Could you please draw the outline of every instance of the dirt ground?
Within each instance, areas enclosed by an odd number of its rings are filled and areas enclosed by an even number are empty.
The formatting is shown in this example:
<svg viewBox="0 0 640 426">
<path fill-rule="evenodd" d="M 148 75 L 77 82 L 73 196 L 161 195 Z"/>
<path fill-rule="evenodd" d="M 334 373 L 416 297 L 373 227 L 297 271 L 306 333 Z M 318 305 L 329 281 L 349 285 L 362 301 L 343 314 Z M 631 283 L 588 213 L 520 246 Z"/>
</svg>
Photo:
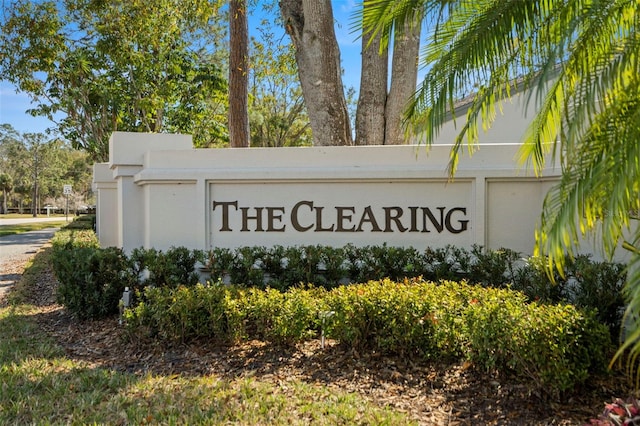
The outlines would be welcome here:
<svg viewBox="0 0 640 426">
<path fill-rule="evenodd" d="M 275 347 L 256 341 L 230 347 L 223 347 L 202 341 L 184 345 L 169 345 L 148 341 L 127 339 L 116 318 L 87 322 L 78 322 L 56 303 L 54 293 L 57 282 L 51 271 L 47 271 L 39 277 L 37 284 L 30 295 L 34 304 L 42 308 L 37 321 L 64 349 L 69 358 L 89 362 L 95 366 L 138 374 L 213 375 L 230 378 L 248 376 L 286 386 L 287 381 L 298 380 L 357 393 L 376 404 L 405 412 L 422 425 L 585 425 L 603 411 L 605 402 L 627 397 L 630 391 L 622 374 L 590 380 L 584 387 L 560 399 L 552 399 L 543 392 L 531 390 L 527 383 L 500 372 L 480 372 L 468 363 L 437 363 L 393 357 L 383 357 L 374 353 L 360 354 L 347 350 L 330 341 L 322 348 L 319 341 L 312 341 L 290 348 Z M 16 261 L 3 273 L 20 275 L 24 261 Z"/>
</svg>

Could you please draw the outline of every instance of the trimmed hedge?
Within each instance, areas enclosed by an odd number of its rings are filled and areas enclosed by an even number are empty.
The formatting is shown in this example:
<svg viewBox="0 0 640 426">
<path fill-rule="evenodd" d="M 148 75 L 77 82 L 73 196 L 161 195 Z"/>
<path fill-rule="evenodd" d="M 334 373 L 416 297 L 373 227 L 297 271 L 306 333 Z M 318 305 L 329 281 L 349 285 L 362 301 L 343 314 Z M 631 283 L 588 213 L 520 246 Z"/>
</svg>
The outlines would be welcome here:
<svg viewBox="0 0 640 426">
<path fill-rule="evenodd" d="M 611 343 L 607 329 L 591 315 L 569 305 L 543 305 L 527 302 L 525 296 L 518 292 L 501 289 L 487 289 L 462 283 L 444 282 L 437 284 L 420 280 L 397 282 L 383 280 L 328 290 L 317 288 L 292 288 L 283 293 L 275 290 L 243 289 L 219 283 L 190 287 L 146 289 L 143 302 L 125 313 L 128 330 L 133 334 L 145 333 L 162 339 L 185 341 L 200 338 L 210 338 L 227 342 L 255 339 L 281 344 L 292 344 L 319 336 L 324 319 L 325 335 L 359 352 L 372 351 L 383 354 L 401 354 L 429 359 L 464 359 L 485 370 L 509 370 L 547 392 L 558 393 L 585 382 L 590 375 L 605 370 Z"/>
<path fill-rule="evenodd" d="M 525 294 L 529 300 L 552 304 L 567 303 L 595 311 L 598 319 L 608 327 L 612 336 L 618 336 L 625 305 L 622 291 L 626 278 L 625 265 L 620 263 L 597 262 L 584 255 L 566 259 L 564 274 L 556 274 L 553 281 L 549 279 L 545 258 L 537 257 L 524 258 L 518 253 L 508 249 L 490 250 L 475 245 L 469 250 L 451 246 L 440 248 L 428 248 L 421 253 L 413 248 L 382 246 L 357 247 L 348 245 L 341 248 L 318 246 L 281 247 L 242 247 L 237 249 L 215 248 L 209 252 L 206 264 L 209 268 L 212 280 L 220 279 L 234 284 L 248 287 L 286 289 L 304 284 L 310 284 L 330 289 L 346 283 L 359 283 L 386 278 L 397 280 L 420 277 L 428 281 L 466 281 L 486 287 L 518 290 Z"/>
<path fill-rule="evenodd" d="M 83 247 L 66 249 L 55 249 L 52 258 L 52 265 L 60 283 L 56 293 L 57 300 L 80 319 L 96 319 L 117 313 L 119 301 L 126 287 L 133 287 L 137 282 L 137 276 L 131 273 L 130 261 L 119 248 L 110 248 L 99 250 Z"/>
<path fill-rule="evenodd" d="M 54 272 L 60 284 L 56 293 L 58 302 L 64 306 L 79 319 L 96 319 L 115 314 L 119 311 L 119 302 L 126 287 L 130 288 L 134 295 L 146 287 L 170 287 L 175 288 L 181 285 L 195 285 L 200 277 L 195 271 L 195 264 L 202 259 L 202 253 L 181 247 L 170 249 L 164 252 L 153 249 L 135 249 L 129 257 L 120 249 L 115 247 L 101 248 L 93 230 L 79 230 L 73 228 L 59 231 L 52 240 L 53 251 L 52 264 Z"/>
<path fill-rule="evenodd" d="M 288 345 L 319 336 L 321 332 L 356 350 L 421 357 L 429 359 L 465 359 L 485 370 L 500 369 L 509 370 L 548 392 L 561 392 L 584 382 L 589 375 L 605 368 L 611 341 L 606 329 L 594 316 L 594 311 L 585 312 L 571 305 L 528 303 L 536 299 L 547 302 L 563 297 L 587 304 L 601 303 L 617 308 L 597 312 L 617 312 L 621 305 L 615 294 L 623 281 L 623 272 L 614 264 L 599 264 L 580 257 L 569 265 L 565 281 L 559 280 L 556 288 L 543 276 L 541 259 L 516 260 L 511 252 L 468 251 L 451 248 L 428 250 L 421 254 L 414 250 L 382 247 L 333 249 L 314 246 L 308 248 L 240 249 L 236 252 L 218 250 L 209 262 L 213 273 L 227 261 L 239 266 L 233 272 L 237 279 L 247 267 L 252 274 L 248 282 L 264 288 L 222 285 L 221 280 L 198 285 L 194 272 L 196 262 L 203 260 L 202 253 L 174 247 L 166 252 L 138 249 L 130 256 L 115 248 L 100 249 L 92 231 L 65 231 L 58 232 L 53 241 L 53 267 L 60 282 L 58 300 L 80 319 L 101 318 L 117 312 L 119 299 L 126 285 L 135 290 L 134 307 L 124 313 L 129 331 L 167 340 L 187 341 L 202 338 L 231 343 L 247 339 L 256 339 Z M 438 276 L 472 276 L 481 286 L 442 280 L 438 285 L 419 278 L 372 280 L 365 284 L 338 285 L 344 272 L 361 278 L 376 273 L 381 278 L 389 272 L 412 275 L 427 270 Z M 268 286 L 280 283 L 278 275 L 290 280 L 314 279 L 327 287 L 289 287 L 283 292 Z M 504 288 L 483 288 L 493 282 L 499 283 L 512 276 L 514 283 L 528 283 L 530 295 Z M 422 261 L 427 255 L 434 261 L 428 265 Z"/>
<path fill-rule="evenodd" d="M 242 247 L 234 250 L 217 248 L 206 253 L 177 246 L 164 252 L 153 249 L 136 249 L 120 264 L 131 269 L 122 272 L 126 283 L 132 289 L 141 290 L 149 286 L 163 287 L 194 286 L 199 279 L 195 266 L 202 263 L 208 268 L 212 281 L 219 280 L 249 288 L 285 290 L 303 284 L 332 289 L 347 283 L 364 282 L 386 278 L 397 280 L 420 277 L 426 280 L 437 281 L 444 280 L 459 281 L 463 280 L 486 287 L 519 289 L 532 301 L 543 303 L 569 303 L 595 312 L 598 320 L 608 326 L 612 336 L 618 336 L 624 308 L 622 289 L 626 278 L 624 264 L 591 261 L 586 255 L 567 260 L 563 276 L 557 274 L 553 283 L 547 275 L 545 259 L 533 257 L 524 259 L 511 250 L 486 250 L 476 246 L 469 250 L 449 246 L 420 252 L 412 248 L 380 246 L 357 247 L 350 245 L 340 248 L 317 246 L 289 247 Z M 110 309 L 104 306 L 97 309 L 84 303 L 74 303 L 74 291 L 85 291 L 77 276 L 90 274 L 97 286 L 123 288 L 120 280 L 113 281 L 112 275 L 103 276 L 96 267 L 79 260 L 76 264 L 81 270 L 61 267 L 58 263 L 53 263 L 60 283 L 69 287 L 68 295 L 59 300 L 81 318 L 92 318 L 117 311 L 117 300 L 109 299 Z M 67 231 L 59 232 L 54 239 L 54 248 L 69 251 L 79 247 L 88 247 L 100 253 L 97 240 L 91 231 Z M 139 277 L 134 283 L 129 280 L 131 275 Z M 63 260 L 74 254 L 61 255 Z M 86 308 L 92 313 L 80 312 Z"/>
</svg>

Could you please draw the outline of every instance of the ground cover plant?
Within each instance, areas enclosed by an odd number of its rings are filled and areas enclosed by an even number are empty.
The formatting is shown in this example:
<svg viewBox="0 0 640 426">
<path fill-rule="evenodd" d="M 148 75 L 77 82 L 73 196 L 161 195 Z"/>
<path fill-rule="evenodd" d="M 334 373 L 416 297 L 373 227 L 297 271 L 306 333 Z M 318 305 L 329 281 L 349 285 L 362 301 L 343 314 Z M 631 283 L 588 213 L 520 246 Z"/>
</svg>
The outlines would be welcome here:
<svg viewBox="0 0 640 426">
<path fill-rule="evenodd" d="M 0 342 L 21 341 L 52 355 L 30 370 L 7 369 L 5 360 L 26 360 L 34 358 L 21 344 L 2 347 L 21 351 L 4 357 L 2 374 L 9 374 L 1 401 L 0 421 L 39 419 L 48 424 L 59 424 L 109 421 L 125 423 L 189 423 L 196 422 L 253 424 L 257 423 L 378 424 L 446 424 L 452 422 L 475 424 L 583 424 L 603 410 L 603 402 L 630 393 L 620 376 L 593 375 L 575 392 L 567 391 L 561 400 L 536 391 L 499 367 L 485 370 L 473 361 L 423 360 L 380 350 L 394 341 L 381 333 L 372 350 L 358 344 L 349 349 L 329 337 L 323 348 L 314 329 L 315 339 L 293 331 L 300 328 L 292 318 L 307 318 L 306 307 L 298 312 L 284 302 L 285 293 L 248 288 L 237 289 L 245 293 L 252 322 L 264 322 L 267 326 L 249 331 L 265 338 L 285 337 L 279 345 L 257 340 L 243 340 L 232 345 L 212 338 L 174 341 L 138 334 L 133 338 L 117 326 L 117 315 L 98 320 L 82 321 L 53 302 L 59 284 L 52 274 L 50 262 L 41 259 L 52 254 L 49 248 L 29 270 L 21 290 L 13 293 L 13 305 L 0 310 Z M 223 299 L 238 313 L 241 305 L 219 292 L 210 297 L 210 302 Z M 304 293 L 310 289 L 291 289 L 297 291 L 296 305 L 312 305 Z M 321 329 L 328 326 L 337 314 L 314 319 Z M 197 287 L 162 288 L 166 292 L 193 292 Z M 266 398 L 284 408 L 268 409 L 259 403 Z M 213 382 L 222 384 L 227 393 L 211 392 Z M 243 315 L 231 315 L 226 327 L 232 326 Z M 445 322 L 444 317 L 426 316 L 428 322 Z M 205 409 L 212 399 L 218 417 Z M 29 324 L 24 334 L 13 322 Z M 313 297 L 332 291 L 315 288 Z M 467 307 L 482 305 L 471 298 Z M 383 299 L 369 306 L 384 307 Z M 23 409 L 2 411 L 12 405 Z M 196 298 L 190 298 L 182 304 L 192 304 Z M 356 293 L 365 289 L 351 286 Z M 366 418 L 364 412 L 375 413 Z M 84 241 L 76 235 L 73 240 Z"/>
</svg>

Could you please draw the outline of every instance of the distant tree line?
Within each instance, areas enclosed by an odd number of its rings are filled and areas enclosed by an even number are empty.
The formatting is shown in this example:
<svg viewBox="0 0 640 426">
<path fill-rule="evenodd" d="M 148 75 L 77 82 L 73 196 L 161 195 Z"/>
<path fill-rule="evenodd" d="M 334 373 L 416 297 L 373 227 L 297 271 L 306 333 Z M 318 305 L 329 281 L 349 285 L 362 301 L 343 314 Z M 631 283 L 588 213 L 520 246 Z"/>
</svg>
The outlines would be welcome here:
<svg viewBox="0 0 640 426">
<path fill-rule="evenodd" d="M 54 201 L 63 197 L 63 185 L 71 185 L 73 190 L 72 202 L 77 198 L 88 202 L 91 198 L 91 180 L 92 172 L 89 155 L 85 152 L 76 150 L 60 138 L 49 138 L 43 133 L 28 133 L 20 134 L 11 125 L 3 124 L 0 128 L 0 213 L 5 214 L 10 211 L 29 212 L 35 215 L 43 210 L 47 200 Z M 66 205 L 58 205 L 59 209 Z"/>
</svg>

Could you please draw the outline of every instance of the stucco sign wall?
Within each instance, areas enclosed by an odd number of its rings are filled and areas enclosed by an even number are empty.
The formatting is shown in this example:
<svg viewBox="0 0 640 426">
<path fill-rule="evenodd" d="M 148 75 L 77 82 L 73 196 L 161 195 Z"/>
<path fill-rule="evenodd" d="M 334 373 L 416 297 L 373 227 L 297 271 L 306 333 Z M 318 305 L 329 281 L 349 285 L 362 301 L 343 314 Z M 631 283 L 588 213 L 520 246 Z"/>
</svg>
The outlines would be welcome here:
<svg viewBox="0 0 640 426">
<path fill-rule="evenodd" d="M 175 246 L 194 248 L 322 244 L 336 246 L 348 244 L 410 246 L 420 249 L 452 245 L 467 247 L 477 244 L 493 248 L 507 247 L 530 254 L 534 243 L 534 232 L 544 197 L 559 175 L 559 171 L 551 168 L 543 171 L 541 177 L 533 177 L 517 165 L 518 144 L 483 145 L 472 157 L 462 156 L 454 182 L 448 180 L 446 170 L 451 146 L 439 144 L 428 150 L 423 146 L 384 146 L 226 149 L 193 149 L 189 135 L 116 133 L 111 137 L 109 162 L 94 165 L 94 180 L 97 193 L 97 230 L 101 244 L 119 246 L 128 251 L 138 247 L 165 249 Z"/>
<path fill-rule="evenodd" d="M 470 182 L 458 182 L 447 185 L 445 181 L 405 181 L 401 180 L 385 181 L 300 182 L 211 183 L 211 240 L 220 245 L 229 247 L 234 246 L 252 245 L 261 234 L 273 244 L 286 245 L 318 244 L 335 245 L 337 241 L 346 241 L 359 245 L 369 244 L 407 246 L 441 245 L 447 243 L 465 246 L 472 242 L 471 234 L 473 207 L 469 202 L 473 188 Z"/>
</svg>

